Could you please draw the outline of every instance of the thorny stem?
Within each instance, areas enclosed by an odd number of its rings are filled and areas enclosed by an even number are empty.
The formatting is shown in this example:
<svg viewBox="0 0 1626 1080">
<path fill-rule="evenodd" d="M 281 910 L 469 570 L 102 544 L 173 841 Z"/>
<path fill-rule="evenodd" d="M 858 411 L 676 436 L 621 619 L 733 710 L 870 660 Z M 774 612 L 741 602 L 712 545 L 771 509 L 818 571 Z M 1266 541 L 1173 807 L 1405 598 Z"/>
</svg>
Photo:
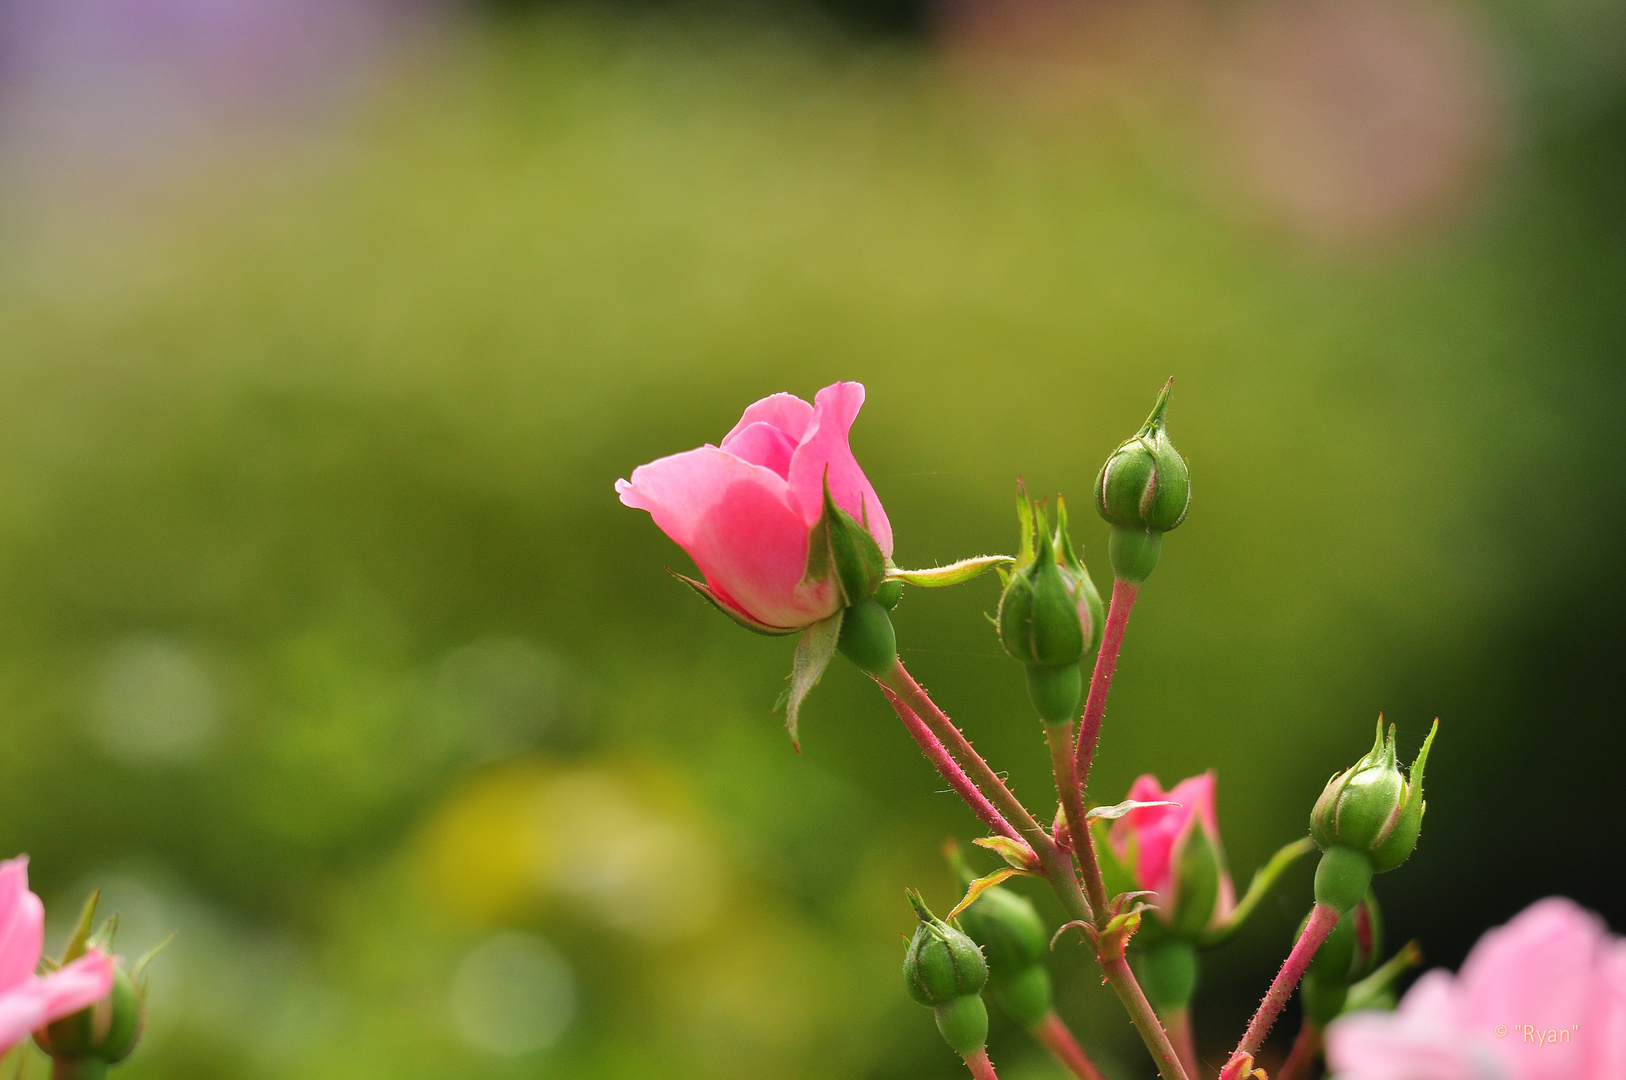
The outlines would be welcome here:
<svg viewBox="0 0 1626 1080">
<path fill-rule="evenodd" d="M 1056 1013 L 1053 1011 L 1031 1029 L 1031 1033 L 1076 1080 L 1104 1080 L 1103 1075 L 1089 1058 L 1069 1029 Z"/>
<path fill-rule="evenodd" d="M 1139 585 L 1115 578 L 1101 645 L 1096 658 L 1085 706 L 1076 753 L 1076 767 L 1081 801 L 1087 787 L 1090 769 L 1099 735 L 1107 698 L 1120 649 Z"/>
<path fill-rule="evenodd" d="M 1302 978 L 1316 952 L 1339 921 L 1339 911 L 1330 904 L 1317 903 L 1313 908 L 1307 923 L 1262 1001 L 1247 1030 L 1221 1075 L 1225 1077 L 1245 1074 L 1251 1066 L 1251 1059 L 1258 1050 L 1283 1007 Z"/>
<path fill-rule="evenodd" d="M 1072 918 L 1094 922 L 1094 917 L 1081 889 L 1071 862 L 1058 848 L 1047 830 L 1039 824 L 948 717 L 908 673 L 900 660 L 884 675 L 876 677 L 878 682 L 902 699 L 940 740 L 954 760 L 1015 827 L 1040 861 L 1047 877 Z"/>
<path fill-rule="evenodd" d="M 1319 1025 L 1307 1020 L 1302 1025 L 1288 1057 L 1277 1076 L 1277 1080 L 1303 1080 L 1310 1075 L 1310 1071 L 1322 1045 L 1322 1030 Z"/>
<path fill-rule="evenodd" d="M 993 1066 L 985 1047 L 965 1056 L 964 1060 L 976 1080 L 998 1080 Z"/>
<path fill-rule="evenodd" d="M 881 689 L 901 720 L 928 760 L 974 812 L 994 833 L 1014 839 L 1021 839 L 1021 835 L 987 799 L 955 761 L 943 744 L 911 708 L 889 687 L 882 683 Z"/>
<path fill-rule="evenodd" d="M 1172 1044 L 1135 978 L 1126 960 L 1122 955 L 1102 961 L 1103 971 L 1130 1015 L 1131 1020 L 1152 1055 L 1163 1080 L 1187 1080 L 1187 1075 Z"/>
<path fill-rule="evenodd" d="M 1082 788 L 1078 781 L 1073 754 L 1073 724 L 1069 721 L 1060 724 L 1045 724 L 1045 733 L 1051 755 L 1057 790 L 1065 814 L 1072 851 L 1078 862 L 1085 892 L 1092 909 L 1102 921 L 1097 923 L 1098 930 L 1107 918 L 1107 900 L 1082 799 Z"/>
<path fill-rule="evenodd" d="M 1098 918 L 1080 887 L 1071 859 L 1062 854 L 1047 831 L 1037 822 L 941 709 L 908 673 L 900 661 L 877 680 L 904 700 L 939 738 L 964 771 L 1017 828 L 1041 862 L 1047 878 L 1071 919 L 1096 927 Z M 1114 959 L 1103 958 L 1098 951 L 1097 959 L 1156 1063 L 1163 1080 L 1188 1080 L 1173 1048 L 1127 963 L 1119 956 Z M 1093 865 L 1093 854 L 1086 829 L 1084 844 L 1073 843 L 1075 848 L 1088 851 Z M 1099 917 L 1103 925 L 1109 916 L 1103 907 Z"/>
</svg>

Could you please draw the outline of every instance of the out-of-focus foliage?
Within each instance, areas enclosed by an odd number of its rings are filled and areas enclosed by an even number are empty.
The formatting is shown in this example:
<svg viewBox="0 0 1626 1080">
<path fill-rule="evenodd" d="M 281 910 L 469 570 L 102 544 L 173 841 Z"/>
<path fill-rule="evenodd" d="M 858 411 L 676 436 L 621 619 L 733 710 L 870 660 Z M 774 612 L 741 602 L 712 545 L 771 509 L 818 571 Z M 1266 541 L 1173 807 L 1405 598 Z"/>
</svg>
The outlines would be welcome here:
<svg viewBox="0 0 1626 1080">
<path fill-rule="evenodd" d="M 1014 479 L 1085 505 L 1094 471 L 1175 374 L 1170 428 L 1192 465 L 1193 506 L 1136 607 L 1093 788 L 1115 802 L 1139 771 L 1172 780 L 1215 765 L 1228 858 L 1240 877 L 1304 828 L 1314 795 L 1387 712 L 1409 757 L 1438 713 L 1428 823 L 1416 857 L 1379 884 L 1393 931 L 1454 962 L 1479 930 L 1552 890 L 1626 919 L 1579 818 L 1619 815 L 1601 796 L 1620 753 L 1621 453 L 1626 105 L 1608 9 L 1575 41 L 1531 7 L 1398 9 L 1369 0 L 1349 23 L 1305 24 L 1274 9 L 1153 5 L 1035 51 L 1009 4 L 1003 24 L 945 11 L 938 38 L 870 44 L 763 17 L 556 8 L 488 22 L 419 20 L 286 116 L 284 88 L 205 101 L 186 124 L 132 107 L 116 127 L 79 126 L 97 87 L 16 64 L 0 156 L 0 852 L 21 851 L 58 918 L 99 884 L 132 952 L 180 930 L 153 970 L 152 1028 L 123 1078 L 946 1077 L 958 1067 L 899 985 L 908 884 L 953 903 L 939 840 L 976 833 L 862 676 L 834 667 L 805 708 L 799 758 L 770 714 L 793 645 L 741 633 L 664 574 L 684 557 L 610 490 L 638 462 L 720 438 L 751 399 L 852 377 L 869 388 L 853 441 L 895 524 L 900 565 L 929 565 L 1009 546 Z M 1049 812 L 1047 763 L 1021 680 L 982 616 L 997 600 L 988 580 L 941 592 L 908 590 L 895 618 L 904 658 L 1027 798 Z M 1217 1049 L 1235 1034 L 1309 899 L 1306 871 L 1208 968 L 1196 1011 Z M 1073 943 L 1053 955 L 1062 1010 L 1119 1076 L 1144 1073 L 1131 1033 Z M 1353 70 L 1413 79 L 1405 110 L 1339 95 L 1284 58 L 1306 42 Z M 991 1050 L 1008 1080 L 1054 1075 L 1022 1035 L 996 1022 Z M 1075 512 L 1074 532 L 1100 577 L 1106 527 Z M 1304 139 L 1323 122 L 1349 127 L 1332 152 Z"/>
</svg>

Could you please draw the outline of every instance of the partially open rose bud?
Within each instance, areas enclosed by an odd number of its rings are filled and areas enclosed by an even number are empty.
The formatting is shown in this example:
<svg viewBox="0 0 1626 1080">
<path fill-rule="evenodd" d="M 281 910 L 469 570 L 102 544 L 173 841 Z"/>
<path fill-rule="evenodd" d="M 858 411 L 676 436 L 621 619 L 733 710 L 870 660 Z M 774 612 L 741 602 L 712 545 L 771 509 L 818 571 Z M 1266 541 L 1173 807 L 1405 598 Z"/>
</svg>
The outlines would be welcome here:
<svg viewBox="0 0 1626 1080">
<path fill-rule="evenodd" d="M 1386 738 L 1380 716 L 1374 748 L 1353 766 L 1331 779 L 1316 802 L 1311 817 L 1311 835 L 1324 853 L 1316 875 L 1316 901 L 1334 905 L 1340 912 L 1350 910 L 1365 894 L 1372 874 L 1392 869 L 1404 862 L 1416 846 L 1426 805 L 1423 796 L 1424 766 L 1439 723 L 1434 724 L 1407 778 L 1396 763 L 1395 728 L 1391 725 Z"/>
</svg>

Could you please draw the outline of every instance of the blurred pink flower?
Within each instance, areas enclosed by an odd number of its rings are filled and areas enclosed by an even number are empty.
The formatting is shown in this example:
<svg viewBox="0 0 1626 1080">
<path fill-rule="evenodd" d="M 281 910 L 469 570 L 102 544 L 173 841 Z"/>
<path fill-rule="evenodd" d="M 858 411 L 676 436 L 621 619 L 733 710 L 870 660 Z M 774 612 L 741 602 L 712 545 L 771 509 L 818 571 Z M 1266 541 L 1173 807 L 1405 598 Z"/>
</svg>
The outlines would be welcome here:
<svg viewBox="0 0 1626 1080">
<path fill-rule="evenodd" d="M 1181 902 L 1176 874 L 1190 838 L 1199 828 L 1210 844 L 1216 860 L 1220 885 L 1211 915 L 1203 924 L 1225 920 L 1235 905 L 1234 886 L 1224 864 L 1215 811 L 1215 774 L 1211 771 L 1181 781 L 1166 793 L 1155 776 L 1145 773 L 1132 783 L 1127 799 L 1139 802 L 1169 801 L 1178 805 L 1136 808 L 1115 822 L 1109 836 L 1116 855 L 1132 872 L 1140 888 L 1157 893 L 1153 901 L 1163 921 L 1172 921 Z"/>
<path fill-rule="evenodd" d="M 84 1009 L 110 993 L 113 977 L 112 959 L 96 949 L 43 978 L 36 975 L 43 947 L 43 904 L 27 885 L 27 856 L 0 862 L 0 1053 L 4 1053 L 41 1026 Z"/>
<path fill-rule="evenodd" d="M 803 582 L 810 529 L 820 520 L 826 474 L 834 503 L 866 526 L 885 556 L 890 557 L 894 541 L 885 511 L 849 447 L 847 434 L 865 399 L 862 384 L 841 381 L 818 392 L 813 406 L 786 392 L 753 403 L 719 446 L 708 445 L 640 466 L 615 486 L 624 505 L 649 511 L 657 525 L 692 557 L 718 600 L 752 622 L 782 630 L 801 628 L 833 614 L 842 604 L 834 581 Z"/>
<path fill-rule="evenodd" d="M 1567 899 L 1554 897 L 1538 901 L 1507 924 L 1484 933 L 1455 977 L 1443 970 L 1429 971 L 1409 990 L 1395 1012 L 1359 1012 L 1337 1021 L 1327 1031 L 1327 1060 L 1339 1080 L 1619 1080 L 1626 1075 L 1626 940 L 1611 934 L 1601 920 Z"/>
</svg>

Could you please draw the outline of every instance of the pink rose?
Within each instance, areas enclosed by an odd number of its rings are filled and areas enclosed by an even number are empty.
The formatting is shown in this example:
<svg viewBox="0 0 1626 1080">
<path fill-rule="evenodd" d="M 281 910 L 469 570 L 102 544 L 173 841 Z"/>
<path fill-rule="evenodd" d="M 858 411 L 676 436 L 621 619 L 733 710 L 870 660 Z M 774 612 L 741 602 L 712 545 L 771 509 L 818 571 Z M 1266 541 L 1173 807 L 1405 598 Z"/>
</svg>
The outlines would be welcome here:
<svg viewBox="0 0 1626 1080">
<path fill-rule="evenodd" d="M 1327 1059 L 1339 1080 L 1618 1080 L 1626 1076 L 1626 940 L 1611 934 L 1601 920 L 1564 897 L 1539 900 L 1506 924 L 1482 935 L 1456 976 L 1437 968 L 1415 982 L 1394 1012 L 1357 1012 L 1334 1022 L 1327 1031 Z"/>
<path fill-rule="evenodd" d="M 1136 808 L 1114 823 L 1108 837 L 1120 862 L 1131 871 L 1140 889 L 1154 891 L 1158 919 L 1171 925 L 1178 920 L 1183 929 L 1196 932 L 1224 921 L 1235 906 L 1234 888 L 1222 855 L 1215 809 L 1215 774 L 1211 771 L 1183 780 L 1166 793 L 1156 777 L 1147 773 L 1134 780 L 1127 799 L 1139 802 L 1170 802 L 1177 805 Z M 1208 843 L 1217 886 L 1208 911 L 1182 910 L 1191 897 L 1182 895 L 1180 871 L 1191 838 L 1199 832 Z"/>
<path fill-rule="evenodd" d="M 805 627 L 834 614 L 842 605 L 835 580 L 804 581 L 809 533 L 822 517 L 825 477 L 835 504 L 867 527 L 884 556 L 890 557 L 894 541 L 883 506 L 850 450 L 847 434 L 865 399 L 862 384 L 841 381 L 818 392 L 813 406 L 786 392 L 753 403 L 719 446 L 707 445 L 640 466 L 615 486 L 623 504 L 650 512 L 656 524 L 692 557 L 717 601 L 760 628 L 787 632 Z"/>
<path fill-rule="evenodd" d="M 27 887 L 26 856 L 0 862 L 0 1054 L 10 1049 L 37 1028 L 84 1009 L 110 994 L 114 973 L 110 956 L 93 949 L 60 970 L 39 978 L 36 974 L 43 948 L 43 904 Z"/>
</svg>

